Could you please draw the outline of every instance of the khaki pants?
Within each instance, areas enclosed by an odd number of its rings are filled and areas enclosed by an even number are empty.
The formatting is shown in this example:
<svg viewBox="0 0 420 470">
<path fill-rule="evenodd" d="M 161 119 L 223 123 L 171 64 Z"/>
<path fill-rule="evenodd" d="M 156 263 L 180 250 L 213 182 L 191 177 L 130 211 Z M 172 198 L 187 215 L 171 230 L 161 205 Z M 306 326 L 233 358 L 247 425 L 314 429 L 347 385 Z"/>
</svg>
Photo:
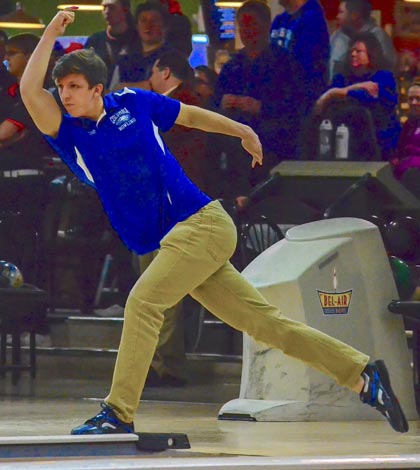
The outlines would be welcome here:
<svg viewBox="0 0 420 470">
<path fill-rule="evenodd" d="M 186 371 L 187 365 L 186 360 L 184 338 L 184 324 L 183 303 L 182 300 L 174 306 L 168 309 L 164 313 L 164 319 L 159 334 L 159 338 L 155 353 L 151 365 L 151 366 L 161 378 L 164 374 L 181 379 L 186 379 Z M 157 250 L 138 257 L 140 270 L 140 274 L 144 272 L 157 256 L 160 250 Z"/>
<path fill-rule="evenodd" d="M 218 201 L 209 204 L 183 222 L 178 223 L 161 241 L 161 248 L 156 257 L 139 279 L 129 294 L 126 305 L 124 325 L 110 393 L 105 401 L 114 408 L 121 421 L 132 422 L 158 340 L 159 332 L 163 319 L 163 312 L 176 304 L 188 293 L 215 315 L 231 326 L 252 336 L 255 340 L 260 341 L 306 363 L 336 380 L 339 384 L 351 388 L 355 386 L 369 358 L 351 347 L 302 323 L 288 319 L 276 307 L 269 304 L 262 296 L 228 261 L 233 253 L 236 243 L 236 229 L 231 219 L 223 209 Z"/>
</svg>

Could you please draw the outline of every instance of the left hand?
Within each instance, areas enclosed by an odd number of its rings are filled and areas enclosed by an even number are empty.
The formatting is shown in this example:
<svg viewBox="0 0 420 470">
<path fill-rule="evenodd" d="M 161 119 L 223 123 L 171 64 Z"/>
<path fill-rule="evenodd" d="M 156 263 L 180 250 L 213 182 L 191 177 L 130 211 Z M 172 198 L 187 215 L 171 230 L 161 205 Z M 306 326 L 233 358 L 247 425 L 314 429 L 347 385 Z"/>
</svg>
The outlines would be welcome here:
<svg viewBox="0 0 420 470">
<path fill-rule="evenodd" d="M 261 143 L 256 133 L 248 126 L 244 126 L 246 129 L 246 135 L 242 138 L 241 142 L 243 147 L 252 157 L 252 168 L 256 168 L 255 167 L 257 163 L 261 166 L 263 162 L 263 158 L 262 147 Z"/>
</svg>

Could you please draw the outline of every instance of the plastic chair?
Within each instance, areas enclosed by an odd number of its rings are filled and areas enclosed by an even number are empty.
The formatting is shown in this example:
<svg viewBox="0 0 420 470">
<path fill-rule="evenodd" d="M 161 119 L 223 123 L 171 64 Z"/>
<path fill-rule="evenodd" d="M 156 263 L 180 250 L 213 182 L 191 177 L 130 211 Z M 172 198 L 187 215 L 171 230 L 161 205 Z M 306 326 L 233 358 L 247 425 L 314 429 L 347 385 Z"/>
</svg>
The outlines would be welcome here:
<svg viewBox="0 0 420 470">
<path fill-rule="evenodd" d="M 322 121 L 326 119 L 331 121 L 333 127 L 332 134 L 333 138 L 332 140 L 331 159 L 335 161 L 335 136 L 337 127 L 343 123 L 349 128 L 350 135 L 349 140 L 348 157 L 347 161 L 382 161 L 381 151 L 377 141 L 376 128 L 370 110 L 351 99 L 337 103 L 331 103 L 320 116 L 313 114 L 309 117 L 301 133 L 301 160 L 324 160 L 319 151 L 319 127 Z"/>
<path fill-rule="evenodd" d="M 246 222 L 242 225 L 238 243 L 241 265 L 242 270 L 254 259 L 261 253 L 275 243 L 284 238 L 284 234 L 276 223 L 272 222 L 266 215 L 260 215 L 260 216 L 250 221 Z"/>
</svg>

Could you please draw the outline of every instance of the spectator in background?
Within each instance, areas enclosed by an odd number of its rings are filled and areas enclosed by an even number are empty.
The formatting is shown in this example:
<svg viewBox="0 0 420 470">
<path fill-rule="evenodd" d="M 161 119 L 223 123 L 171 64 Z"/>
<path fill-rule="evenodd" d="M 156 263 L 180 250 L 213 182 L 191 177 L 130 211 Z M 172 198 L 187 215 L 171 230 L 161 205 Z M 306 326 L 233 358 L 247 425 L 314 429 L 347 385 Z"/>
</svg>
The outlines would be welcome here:
<svg viewBox="0 0 420 470">
<path fill-rule="evenodd" d="M 9 96 L 8 92 L 9 88 L 15 81 L 13 77 L 7 69 L 3 62 L 4 62 L 6 51 L 6 46 L 8 38 L 7 34 L 2 30 L 0 30 L 0 100 L 1 104 L 0 109 L 0 123 L 7 117 L 8 105 L 10 103 Z"/>
<path fill-rule="evenodd" d="M 240 37 L 244 47 L 224 65 L 216 83 L 215 100 L 221 112 L 237 121 L 248 124 L 258 133 L 264 149 L 265 167 L 251 173 L 242 165 L 243 153 L 234 140 L 226 139 L 225 151 L 227 159 L 229 186 L 225 198 L 248 193 L 251 187 L 266 176 L 271 168 L 282 160 L 295 158 L 297 138 L 300 126 L 302 94 L 303 87 L 295 63 L 286 50 L 270 44 L 271 13 L 267 3 L 257 0 L 248 0 L 236 11 Z"/>
<path fill-rule="evenodd" d="M 185 356 L 183 301 L 165 311 L 163 324 L 159 334 L 158 346 L 151 365 L 146 383 L 148 385 L 185 385 L 186 356 Z M 199 100 L 192 90 L 192 85 L 194 74 L 187 57 L 178 50 L 165 51 L 155 62 L 150 80 L 152 90 L 189 105 L 199 105 Z M 179 162 L 189 178 L 203 190 L 205 186 L 206 133 L 195 129 L 189 128 L 175 124 L 170 130 L 161 134 L 171 152 Z M 146 269 L 157 255 L 158 251 L 140 257 L 140 264 L 141 274 Z"/>
<path fill-rule="evenodd" d="M 42 226 L 47 200 L 47 182 L 43 172 L 45 158 L 55 154 L 33 122 L 22 101 L 19 86 L 21 78 L 31 55 L 40 40 L 36 35 L 25 33 L 10 37 L 5 46 L 5 56 L 8 66 L 8 70 L 14 81 L 7 89 L 7 95 L 1 98 L 2 120 L 0 124 L 0 193 L 2 216 L 0 227 L 0 257 L 16 264 L 22 272 L 25 282 L 44 287 L 43 257 L 39 250 L 42 245 Z M 36 330 L 39 344 L 46 346 L 50 345 L 49 329 L 45 316 L 36 319 Z"/>
<path fill-rule="evenodd" d="M 392 72 L 387 68 L 388 62 L 384 59 L 381 46 L 376 36 L 371 33 L 365 33 L 356 37 L 350 47 L 350 51 L 342 73 L 334 76 L 331 86 L 317 101 L 315 109 L 318 114 L 324 112 L 327 106 L 336 103 L 335 112 L 338 120 L 347 112 L 344 108 L 343 100 L 350 99 L 368 109 L 371 114 L 376 134 L 377 143 L 381 151 L 382 160 L 388 160 L 392 157 L 396 147 L 400 130 L 400 125 L 396 110 L 398 102 L 398 93 L 395 79 Z M 357 126 L 357 114 L 354 121 Z M 359 129 L 361 135 L 363 130 Z"/>
<path fill-rule="evenodd" d="M 109 86 L 115 66 L 120 58 L 132 52 L 138 48 L 138 37 L 134 25 L 132 15 L 130 9 L 130 0 L 102 0 L 101 4 L 104 8 L 103 13 L 106 23 L 106 27 L 105 31 L 95 33 L 89 37 L 85 45 L 86 48 L 93 47 L 95 51 L 104 61 L 107 66 L 108 72 L 108 79 L 107 86 Z"/>
<path fill-rule="evenodd" d="M 339 5 L 337 17 L 338 28 L 331 36 L 330 40 L 331 50 L 329 71 L 331 80 L 336 74 L 341 72 L 344 65 L 353 40 L 355 36 L 364 33 L 370 33 L 375 36 L 380 45 L 385 62 L 385 69 L 394 71 L 396 66 L 396 52 L 391 39 L 387 33 L 379 26 L 371 16 L 372 7 L 369 0 L 342 0 Z"/>
<path fill-rule="evenodd" d="M 278 0 L 280 5 L 284 7 L 285 11 L 274 18 L 271 27 L 271 43 L 288 51 L 300 65 L 302 69 L 306 98 L 305 113 L 312 108 L 314 102 L 325 89 L 327 83 L 329 52 L 329 35 L 323 9 L 318 0 Z"/>
<path fill-rule="evenodd" d="M 194 74 L 195 78 L 194 83 L 194 90 L 200 100 L 201 106 L 207 109 L 214 110 L 215 108 L 214 97 L 215 87 L 218 77 L 217 73 L 206 65 L 200 65 L 194 68 Z"/>
<path fill-rule="evenodd" d="M 182 13 L 181 4 L 176 0 L 160 0 L 160 3 L 166 7 L 169 14 L 168 18 L 167 37 L 167 43 L 170 47 L 178 50 L 185 54 L 188 58 L 192 51 L 192 30 L 191 23 L 188 17 Z"/>
<path fill-rule="evenodd" d="M 11 37 L 6 44 L 6 58 L 8 62 L 8 71 L 14 77 L 14 82 L 7 90 L 9 106 L 7 116 L 0 124 L 0 165 L 2 170 L 32 169 L 41 171 L 43 166 L 43 157 L 53 152 L 31 119 L 24 106 L 20 96 L 19 83 L 24 70 L 29 59 L 39 40 L 38 36 L 27 33 L 23 33 Z"/>
<path fill-rule="evenodd" d="M 52 70 L 54 67 L 56 62 L 65 52 L 64 48 L 57 39 L 54 44 L 53 50 L 50 59 L 47 73 L 46 78 L 44 84 L 45 88 L 49 90 L 53 94 L 56 89 L 56 85 L 52 77 Z M 56 97 L 58 103 L 59 101 L 59 97 L 57 93 Z"/>
<path fill-rule="evenodd" d="M 408 89 L 408 100 L 409 108 L 408 119 L 404 125 L 399 140 L 396 154 L 394 175 L 401 180 L 402 184 L 420 199 L 420 79 L 416 78 L 411 84 Z"/>
<path fill-rule="evenodd" d="M 128 55 L 120 59 L 115 69 L 110 86 L 112 90 L 120 89 L 126 86 L 146 89 L 150 89 L 149 79 L 151 75 L 153 65 L 161 54 L 168 49 L 166 42 L 168 15 L 167 9 L 156 1 L 149 0 L 138 5 L 135 12 L 135 21 L 138 33 L 139 45 L 135 51 Z"/>
<path fill-rule="evenodd" d="M 194 73 L 190 65 L 186 56 L 177 50 L 170 50 L 162 53 L 156 61 L 153 67 L 150 79 L 151 89 L 156 92 L 170 97 L 186 104 L 200 106 L 200 100 L 193 90 Z M 175 125 L 168 131 L 162 134 L 163 139 L 171 152 L 177 159 L 190 179 L 201 189 L 205 190 L 205 158 L 206 136 L 203 132 L 196 129 L 188 128 L 179 125 Z"/>
<path fill-rule="evenodd" d="M 214 66 L 215 73 L 219 75 L 224 65 L 231 59 L 231 55 L 229 51 L 225 49 L 219 49 L 215 51 Z"/>
</svg>

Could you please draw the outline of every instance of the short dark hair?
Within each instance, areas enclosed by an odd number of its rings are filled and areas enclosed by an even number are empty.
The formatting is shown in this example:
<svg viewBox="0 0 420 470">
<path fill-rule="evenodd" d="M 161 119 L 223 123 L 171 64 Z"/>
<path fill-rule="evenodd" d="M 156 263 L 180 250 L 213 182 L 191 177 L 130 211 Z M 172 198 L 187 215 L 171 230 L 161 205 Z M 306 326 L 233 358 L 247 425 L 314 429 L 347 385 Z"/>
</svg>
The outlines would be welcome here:
<svg viewBox="0 0 420 470">
<path fill-rule="evenodd" d="M 74 51 L 64 55 L 57 60 L 52 72 L 52 77 L 54 81 L 61 79 L 71 74 L 79 74 L 84 76 L 88 83 L 90 88 L 98 84 L 102 84 L 105 90 L 107 79 L 107 67 L 103 60 L 92 49 L 82 49 Z"/>
<path fill-rule="evenodd" d="M 158 12 L 161 16 L 165 27 L 167 27 L 169 19 L 169 14 L 167 9 L 162 5 L 161 5 L 159 1 L 151 0 L 147 0 L 147 1 L 138 5 L 135 11 L 134 18 L 137 23 L 140 14 L 146 11 L 154 11 Z"/>
<path fill-rule="evenodd" d="M 13 36 L 8 39 L 7 44 L 8 46 L 12 46 L 17 48 L 25 54 L 32 54 L 36 47 L 39 41 L 39 37 L 33 34 L 29 33 L 22 33 Z"/>
<path fill-rule="evenodd" d="M 343 0 L 346 5 L 346 9 L 351 12 L 353 13 L 357 13 L 361 16 L 360 17 L 367 21 L 370 17 L 371 16 L 372 6 L 369 0 Z"/>
<path fill-rule="evenodd" d="M 217 81 L 218 80 L 218 76 L 216 72 L 212 69 L 206 65 L 201 65 L 195 66 L 194 71 L 197 72 L 202 72 L 205 76 L 207 81 L 206 83 L 213 87 Z"/>
<path fill-rule="evenodd" d="M 187 56 L 180 51 L 175 49 L 171 49 L 166 51 L 159 55 L 158 60 L 157 66 L 159 70 L 161 70 L 167 67 L 171 70 L 171 72 L 175 77 L 184 82 L 191 82 L 194 76 L 193 74 L 193 70 L 189 63 Z"/>
<path fill-rule="evenodd" d="M 246 0 L 238 9 L 236 15 L 237 18 L 244 13 L 254 13 L 258 15 L 262 21 L 266 24 L 271 24 L 271 11 L 269 7 L 265 1 L 261 0 Z"/>
</svg>

